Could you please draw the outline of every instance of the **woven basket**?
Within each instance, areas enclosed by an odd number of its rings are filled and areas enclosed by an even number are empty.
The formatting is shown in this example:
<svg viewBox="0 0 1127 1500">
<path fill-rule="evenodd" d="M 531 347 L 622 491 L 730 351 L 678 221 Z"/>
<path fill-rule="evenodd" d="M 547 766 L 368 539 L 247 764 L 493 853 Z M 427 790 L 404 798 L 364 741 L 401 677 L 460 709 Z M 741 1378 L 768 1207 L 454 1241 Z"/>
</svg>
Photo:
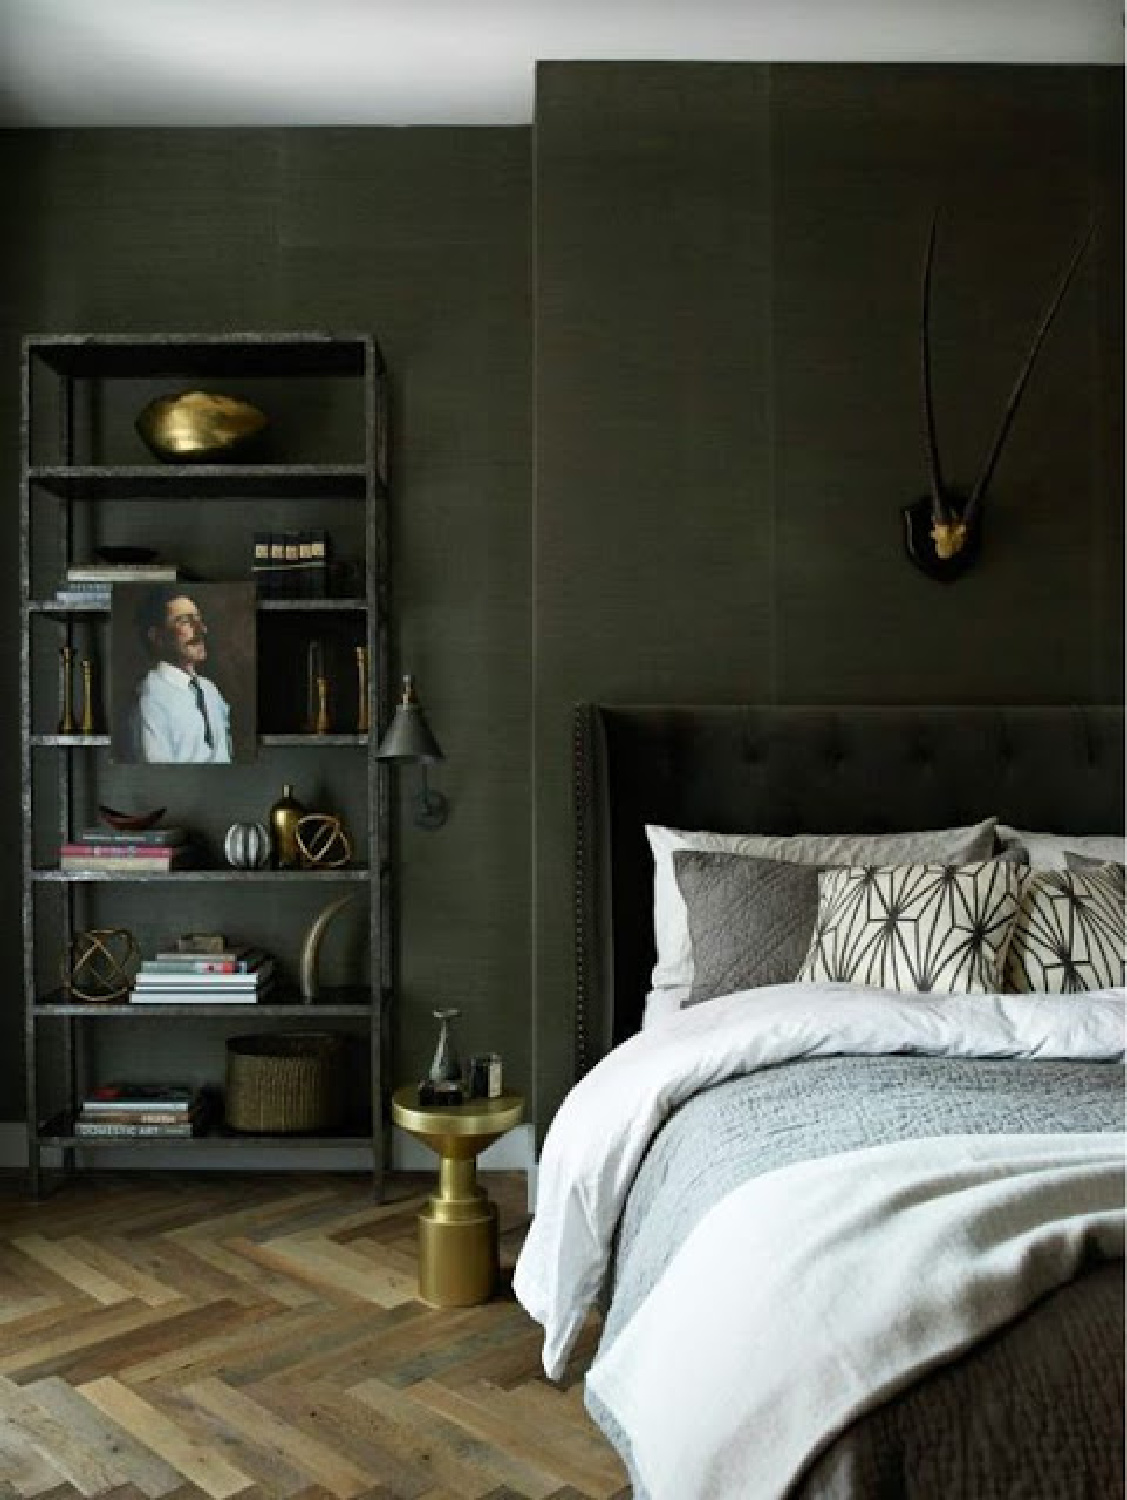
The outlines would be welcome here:
<svg viewBox="0 0 1127 1500">
<path fill-rule="evenodd" d="M 227 1126 L 235 1131 L 263 1134 L 296 1134 L 327 1130 L 341 1123 L 343 1090 L 342 1084 L 343 1040 L 335 1033 L 303 1033 L 299 1034 L 255 1034 L 229 1038 L 226 1047 L 225 1117 Z"/>
</svg>

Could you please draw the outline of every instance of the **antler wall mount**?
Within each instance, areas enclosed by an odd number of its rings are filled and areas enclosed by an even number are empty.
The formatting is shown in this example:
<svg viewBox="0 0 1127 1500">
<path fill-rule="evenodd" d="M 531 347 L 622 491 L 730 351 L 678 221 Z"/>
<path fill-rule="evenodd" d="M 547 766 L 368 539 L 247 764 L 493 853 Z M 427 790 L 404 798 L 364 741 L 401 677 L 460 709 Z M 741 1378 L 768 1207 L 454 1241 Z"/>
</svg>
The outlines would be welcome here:
<svg viewBox="0 0 1127 1500">
<path fill-rule="evenodd" d="M 981 471 L 969 491 L 950 487 L 943 478 L 935 418 L 930 345 L 931 288 L 938 220 L 938 211 L 932 219 L 923 269 L 920 328 L 920 384 L 928 464 L 929 494 L 902 508 L 908 556 L 926 575 L 940 581 L 953 581 L 964 573 L 979 554 L 986 494 L 1038 354 L 1096 229 L 1092 222 L 1062 274 L 1054 294 L 1042 316 L 1014 384 Z"/>
</svg>

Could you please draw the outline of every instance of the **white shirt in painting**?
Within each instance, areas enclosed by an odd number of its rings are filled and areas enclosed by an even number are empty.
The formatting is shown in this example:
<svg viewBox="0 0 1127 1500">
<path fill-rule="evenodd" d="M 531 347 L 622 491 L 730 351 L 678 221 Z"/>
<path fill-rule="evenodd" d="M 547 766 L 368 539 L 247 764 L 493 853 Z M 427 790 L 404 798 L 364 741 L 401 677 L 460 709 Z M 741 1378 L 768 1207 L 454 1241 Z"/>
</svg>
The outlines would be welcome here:
<svg viewBox="0 0 1127 1500">
<path fill-rule="evenodd" d="M 131 736 L 133 757 L 138 761 L 154 763 L 231 763 L 230 708 L 213 681 L 199 674 L 190 674 L 167 662 L 160 662 L 149 671 L 139 684 L 136 701 L 131 712 Z"/>
</svg>

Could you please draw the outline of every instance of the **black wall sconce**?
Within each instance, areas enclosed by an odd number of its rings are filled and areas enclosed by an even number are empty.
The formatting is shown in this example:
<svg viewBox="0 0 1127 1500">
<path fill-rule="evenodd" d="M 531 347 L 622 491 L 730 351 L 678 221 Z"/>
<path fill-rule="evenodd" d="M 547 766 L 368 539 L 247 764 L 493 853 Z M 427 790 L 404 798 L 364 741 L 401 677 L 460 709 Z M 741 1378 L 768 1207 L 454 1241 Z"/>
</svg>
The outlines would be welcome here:
<svg viewBox="0 0 1127 1500">
<path fill-rule="evenodd" d="M 391 722 L 376 751 L 376 758 L 406 764 L 417 764 L 420 769 L 420 783 L 414 799 L 414 822 L 417 827 L 430 831 L 440 827 L 447 821 L 449 806 L 446 796 L 428 785 L 427 766 L 445 759 L 416 697 L 412 675 L 406 673 L 402 680 L 401 696 Z"/>
</svg>

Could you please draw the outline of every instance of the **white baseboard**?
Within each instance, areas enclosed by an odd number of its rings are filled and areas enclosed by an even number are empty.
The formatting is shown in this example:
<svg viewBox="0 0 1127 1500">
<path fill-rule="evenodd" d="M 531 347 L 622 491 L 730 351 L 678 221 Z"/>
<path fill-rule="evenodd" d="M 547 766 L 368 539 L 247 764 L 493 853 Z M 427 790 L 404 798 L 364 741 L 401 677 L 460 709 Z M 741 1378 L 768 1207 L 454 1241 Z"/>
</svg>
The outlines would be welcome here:
<svg viewBox="0 0 1127 1500">
<path fill-rule="evenodd" d="M 79 1166 L 114 1171 L 143 1170 L 283 1171 L 367 1171 L 371 1162 L 368 1150 L 359 1147 L 319 1148 L 315 1151 L 281 1147 L 209 1147 L 207 1141 L 199 1141 L 188 1151 L 176 1146 L 164 1147 L 155 1144 L 108 1146 L 76 1153 Z M 478 1166 L 481 1171 L 522 1171 L 527 1175 L 529 1210 L 534 1206 L 536 1174 L 535 1133 L 530 1123 L 515 1127 L 480 1156 Z M 432 1171 L 437 1157 L 420 1142 L 397 1129 L 393 1133 L 391 1166 L 393 1171 Z M 21 1170 L 27 1166 L 26 1127 L 18 1123 L 0 1123 L 0 1169 Z M 61 1165 L 61 1151 L 44 1150 L 41 1164 L 48 1169 Z"/>
</svg>

